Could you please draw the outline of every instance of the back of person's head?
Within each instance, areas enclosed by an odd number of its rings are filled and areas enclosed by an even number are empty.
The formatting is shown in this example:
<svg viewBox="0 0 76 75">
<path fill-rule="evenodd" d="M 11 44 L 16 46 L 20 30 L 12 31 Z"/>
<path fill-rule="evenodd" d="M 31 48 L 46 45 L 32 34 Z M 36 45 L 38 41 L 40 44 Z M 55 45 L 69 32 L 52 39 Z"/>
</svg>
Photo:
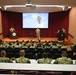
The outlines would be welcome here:
<svg viewBox="0 0 76 75">
<path fill-rule="evenodd" d="M 48 57 L 46 52 L 44 52 L 42 56 L 43 58 L 47 58 Z"/>
<path fill-rule="evenodd" d="M 62 51 L 61 56 L 63 57 L 67 57 L 67 52 L 66 51 Z"/>
<path fill-rule="evenodd" d="M 19 56 L 20 55 L 21 56 L 25 56 L 25 50 L 20 50 Z"/>
<path fill-rule="evenodd" d="M 38 40 L 38 42 L 41 42 L 41 40 Z"/>
<path fill-rule="evenodd" d="M 7 51 L 3 50 L 1 52 L 1 57 L 2 57 L 6 56 L 6 52 Z"/>
<path fill-rule="evenodd" d="M 20 41 L 16 40 L 17 43 Z"/>
</svg>

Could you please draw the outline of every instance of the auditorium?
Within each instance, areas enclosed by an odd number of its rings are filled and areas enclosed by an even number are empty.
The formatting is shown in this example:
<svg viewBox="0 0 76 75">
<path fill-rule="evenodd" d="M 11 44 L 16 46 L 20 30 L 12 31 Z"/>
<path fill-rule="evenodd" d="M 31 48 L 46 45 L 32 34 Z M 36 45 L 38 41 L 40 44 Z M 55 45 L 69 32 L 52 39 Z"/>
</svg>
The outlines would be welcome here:
<svg viewBox="0 0 76 75">
<path fill-rule="evenodd" d="M 74 0 L 34 0 L 0 0 L 0 74 L 15 74 L 34 75 L 76 75 L 76 36 L 75 32 L 76 32 L 75 26 L 76 22 L 76 1 Z"/>
</svg>

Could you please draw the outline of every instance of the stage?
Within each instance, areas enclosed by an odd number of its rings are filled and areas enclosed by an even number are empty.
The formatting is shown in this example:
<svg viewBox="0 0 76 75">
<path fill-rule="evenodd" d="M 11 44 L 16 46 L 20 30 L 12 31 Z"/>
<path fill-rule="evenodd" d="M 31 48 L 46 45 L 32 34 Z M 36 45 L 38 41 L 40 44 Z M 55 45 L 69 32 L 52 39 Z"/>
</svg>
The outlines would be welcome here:
<svg viewBox="0 0 76 75">
<path fill-rule="evenodd" d="M 31 41 L 29 42 L 34 41 L 35 41 L 37 44 L 38 40 L 37 38 L 29 37 L 18 37 L 18 39 L 15 39 L 5 38 L 2 39 L 3 42 L 15 42 L 17 40 L 20 42 L 23 40 L 26 42 L 27 41 Z M 42 38 L 40 39 L 43 44 L 45 41 L 51 41 L 55 42 L 58 41 L 58 38 Z M 68 39 L 65 39 L 64 44 L 65 44 L 69 45 L 73 43 Z"/>
</svg>

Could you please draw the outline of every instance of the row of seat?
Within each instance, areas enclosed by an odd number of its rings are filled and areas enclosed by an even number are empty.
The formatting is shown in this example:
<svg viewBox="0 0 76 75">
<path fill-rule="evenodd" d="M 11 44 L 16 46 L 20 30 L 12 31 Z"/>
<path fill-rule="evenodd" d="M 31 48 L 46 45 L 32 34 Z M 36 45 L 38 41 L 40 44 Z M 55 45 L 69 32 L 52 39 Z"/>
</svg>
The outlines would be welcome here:
<svg viewBox="0 0 76 75">
<path fill-rule="evenodd" d="M 43 52 L 36 52 L 34 51 L 30 52 L 32 51 L 28 52 L 25 51 L 25 57 L 29 58 L 30 59 L 37 59 L 42 58 L 42 56 Z M 13 58 L 18 58 L 19 56 L 19 51 L 13 51 L 9 50 L 11 51 L 6 51 L 7 53 L 6 57 Z M 59 58 L 57 57 L 61 57 L 61 52 L 60 51 L 53 53 L 55 52 L 49 51 L 51 52 L 47 52 L 48 57 L 54 59 Z M 71 59 L 76 59 L 76 55 L 75 54 L 74 56 L 72 51 L 67 51 L 68 55 L 68 57 L 73 58 Z"/>
<path fill-rule="evenodd" d="M 32 59 L 37 59 L 42 57 L 43 52 L 46 52 L 48 55 L 48 57 L 55 59 L 61 56 L 61 51 L 65 50 L 66 51 L 66 49 L 61 50 L 55 49 L 52 50 L 52 51 L 47 48 L 48 49 L 44 50 L 40 48 L 36 50 L 34 48 L 30 48 L 29 50 L 25 48 L 23 48 L 25 51 L 25 55 L 26 53 L 25 57 Z M 16 58 L 19 57 L 19 53 L 21 49 L 22 48 L 13 48 L 15 49 L 9 48 L 4 49 L 6 48 L 0 48 L 0 52 L 2 50 L 6 50 L 7 54 L 7 57 L 11 58 L 14 57 Z M 73 55 L 73 51 L 71 50 L 66 52 L 69 53 L 68 54 L 68 58 L 69 57 L 73 59 L 76 59 L 76 55 Z"/>
<path fill-rule="evenodd" d="M 44 48 L 46 49 L 42 48 L 10 48 L 12 47 L 4 48 L 0 47 L 0 50 L 6 49 L 7 50 L 19 50 L 24 49 L 26 51 L 32 51 L 30 50 L 37 51 L 44 51 L 42 50 L 47 51 L 60 51 L 64 50 L 67 51 L 67 48 L 62 48 L 60 49 L 56 48 L 50 49 L 52 48 Z"/>
<path fill-rule="evenodd" d="M 76 75 L 76 72 L 72 72 L 62 71 L 60 72 L 56 71 L 58 72 L 54 71 L 39 71 L 27 70 L 14 70 L 16 71 L 12 70 L 4 70 L 0 69 L 0 74 L 18 74 L 31 75 Z"/>
</svg>

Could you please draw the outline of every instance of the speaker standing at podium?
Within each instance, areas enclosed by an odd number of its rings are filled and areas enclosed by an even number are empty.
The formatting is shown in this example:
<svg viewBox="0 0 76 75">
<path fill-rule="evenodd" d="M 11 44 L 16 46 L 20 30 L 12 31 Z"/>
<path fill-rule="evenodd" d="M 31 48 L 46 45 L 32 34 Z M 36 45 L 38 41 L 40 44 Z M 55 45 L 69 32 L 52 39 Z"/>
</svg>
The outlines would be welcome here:
<svg viewBox="0 0 76 75">
<path fill-rule="evenodd" d="M 65 40 L 65 34 L 66 32 L 64 28 L 61 29 L 63 30 L 58 30 L 57 32 L 58 36 L 58 40 Z"/>
<path fill-rule="evenodd" d="M 15 29 L 14 28 L 10 28 L 10 39 L 17 39 L 17 33 Z"/>
</svg>

